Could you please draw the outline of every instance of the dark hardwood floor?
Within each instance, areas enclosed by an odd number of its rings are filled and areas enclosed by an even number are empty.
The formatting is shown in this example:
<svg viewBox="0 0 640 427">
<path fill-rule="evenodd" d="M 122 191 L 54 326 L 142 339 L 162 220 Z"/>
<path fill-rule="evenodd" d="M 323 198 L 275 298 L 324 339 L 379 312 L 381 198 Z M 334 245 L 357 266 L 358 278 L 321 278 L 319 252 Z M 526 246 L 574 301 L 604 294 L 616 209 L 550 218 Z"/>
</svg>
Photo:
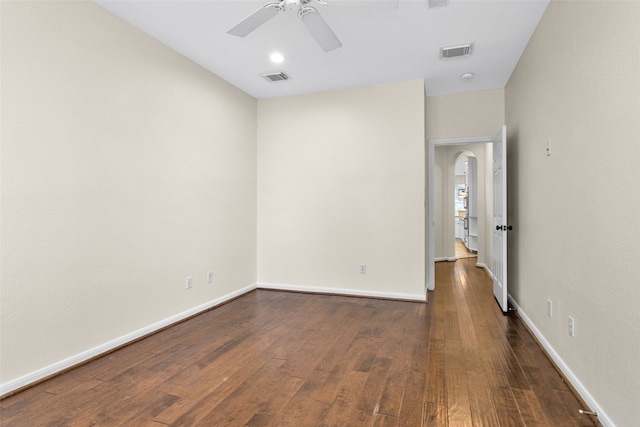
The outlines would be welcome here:
<svg viewBox="0 0 640 427">
<path fill-rule="evenodd" d="M 264 291 L 254 292 L 5 399 L 0 402 L 1 426 L 277 426 L 595 426 L 589 416 L 577 414 L 581 406 L 516 315 L 503 316 L 493 298 L 489 279 L 472 258 L 436 264 L 436 291 L 429 295 L 429 304 L 359 298 Z"/>
</svg>

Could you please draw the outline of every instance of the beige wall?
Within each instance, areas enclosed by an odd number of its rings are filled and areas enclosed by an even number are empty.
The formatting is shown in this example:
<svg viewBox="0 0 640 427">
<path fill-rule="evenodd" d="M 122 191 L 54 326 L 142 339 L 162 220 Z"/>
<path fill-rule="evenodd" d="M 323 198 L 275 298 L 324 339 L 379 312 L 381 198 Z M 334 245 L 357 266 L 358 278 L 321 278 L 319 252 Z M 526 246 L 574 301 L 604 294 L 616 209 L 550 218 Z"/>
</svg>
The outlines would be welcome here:
<svg viewBox="0 0 640 427">
<path fill-rule="evenodd" d="M 427 139 L 464 138 L 491 136 L 495 135 L 504 123 L 505 112 L 504 101 L 504 89 L 482 91 L 457 94 L 426 97 L 426 115 Z"/>
<path fill-rule="evenodd" d="M 469 144 L 471 145 L 441 146 L 435 148 L 435 167 L 439 173 L 434 175 L 435 203 L 435 249 L 434 258 L 453 258 L 455 254 L 454 238 L 455 234 L 453 219 L 455 215 L 452 189 L 455 183 L 454 170 L 455 160 L 461 152 L 467 150 L 473 152 L 478 159 L 479 219 L 479 238 L 478 263 L 492 269 L 492 236 L 491 232 L 493 220 L 492 159 L 492 147 L 487 144 Z M 428 139 L 476 138 L 495 135 L 505 122 L 504 89 L 468 93 L 426 97 L 426 122 Z"/>
<path fill-rule="evenodd" d="M 258 213 L 258 279 L 260 283 L 286 285 L 302 289 L 341 289 L 351 291 L 424 298 L 425 273 L 424 186 L 424 89 L 422 80 L 329 93 L 258 101 Z M 359 274 L 359 264 L 367 264 L 367 274 Z"/>
<path fill-rule="evenodd" d="M 256 282 L 256 100 L 226 83 L 89 2 L 2 2 L 2 157 L 1 382 L 6 383 L 243 288 Z M 194 289 L 185 290 L 185 276 L 193 275 Z M 215 272 L 215 284 L 205 284 L 207 271 Z"/>
<path fill-rule="evenodd" d="M 640 418 L 640 371 L 637 360 L 640 353 L 640 310 L 640 229 L 637 218 L 640 207 L 637 185 L 640 179 L 640 58 L 638 54 L 640 43 L 640 1 L 578 2 L 552 0 L 506 88 L 506 103 L 509 152 L 510 218 L 516 229 L 510 235 L 510 292 L 526 315 L 599 406 L 595 408 L 606 425 L 628 426 L 637 425 Z M 575 318 L 576 337 L 568 336 L 567 316 Z M 547 298 L 553 302 L 553 317 L 547 317 Z M 552 144 L 552 155 L 547 157 L 545 151 L 549 138 Z"/>
</svg>

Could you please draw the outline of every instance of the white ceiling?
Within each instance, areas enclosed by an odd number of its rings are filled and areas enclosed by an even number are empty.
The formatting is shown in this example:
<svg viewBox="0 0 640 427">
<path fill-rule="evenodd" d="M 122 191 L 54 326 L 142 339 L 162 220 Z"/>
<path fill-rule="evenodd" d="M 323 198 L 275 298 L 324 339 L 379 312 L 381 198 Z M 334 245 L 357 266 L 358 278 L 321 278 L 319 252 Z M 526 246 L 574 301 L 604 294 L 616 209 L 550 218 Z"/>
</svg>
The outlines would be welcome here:
<svg viewBox="0 0 640 427">
<path fill-rule="evenodd" d="M 314 5 L 332 28 L 344 46 L 328 53 L 322 50 L 293 12 L 281 13 L 244 38 L 226 34 L 227 30 L 269 1 L 239 0 L 93 0 L 106 9 L 256 98 L 266 98 L 320 92 L 395 82 L 424 79 L 427 95 L 437 95 L 504 88 L 515 66 L 548 4 L 548 0 L 449 1 L 447 6 L 428 8 L 425 0 L 399 0 L 393 10 L 388 0 L 327 0 L 329 5 Z M 472 56 L 440 60 L 440 47 L 473 42 Z M 287 81 L 269 82 L 260 74 L 282 70 L 290 77 Z M 275 51 L 281 52 L 286 60 L 280 64 L 273 64 L 268 57 Z M 475 73 L 473 80 L 465 81 L 459 76 L 467 72 Z"/>
</svg>

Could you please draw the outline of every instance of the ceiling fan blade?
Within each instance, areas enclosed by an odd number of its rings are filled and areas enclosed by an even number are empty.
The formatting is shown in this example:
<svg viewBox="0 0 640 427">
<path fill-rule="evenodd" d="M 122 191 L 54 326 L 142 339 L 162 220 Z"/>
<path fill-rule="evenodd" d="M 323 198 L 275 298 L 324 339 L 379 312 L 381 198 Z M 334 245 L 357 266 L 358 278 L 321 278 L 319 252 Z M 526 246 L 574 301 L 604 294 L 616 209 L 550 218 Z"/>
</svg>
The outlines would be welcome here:
<svg viewBox="0 0 640 427">
<path fill-rule="evenodd" d="M 235 36 L 244 37 L 275 16 L 278 12 L 278 7 L 280 3 L 267 3 L 267 4 L 227 31 L 227 33 Z"/>
<path fill-rule="evenodd" d="M 326 53 L 328 52 L 341 47 L 342 45 L 340 41 L 324 19 L 315 9 L 309 7 L 307 11 L 303 14 L 301 14 L 301 19 L 311 34 Z"/>
</svg>

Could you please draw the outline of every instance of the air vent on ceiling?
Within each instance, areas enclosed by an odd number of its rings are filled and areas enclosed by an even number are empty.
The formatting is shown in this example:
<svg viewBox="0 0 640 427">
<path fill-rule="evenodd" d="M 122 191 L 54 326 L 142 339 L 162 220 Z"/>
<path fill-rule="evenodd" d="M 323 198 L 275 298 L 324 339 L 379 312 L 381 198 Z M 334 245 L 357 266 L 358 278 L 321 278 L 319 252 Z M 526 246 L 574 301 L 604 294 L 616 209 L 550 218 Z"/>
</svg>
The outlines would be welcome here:
<svg viewBox="0 0 640 427">
<path fill-rule="evenodd" d="M 274 73 L 262 74 L 263 77 L 268 80 L 272 82 L 280 81 L 289 79 L 288 78 L 288 76 L 283 72 L 278 72 Z"/>
<path fill-rule="evenodd" d="M 427 7 L 430 8 L 439 7 L 448 5 L 448 0 L 428 0 L 427 3 Z"/>
<path fill-rule="evenodd" d="M 467 44 L 440 48 L 442 49 L 440 54 L 441 58 L 450 58 L 470 55 L 471 53 L 472 44 L 471 43 Z"/>
</svg>

